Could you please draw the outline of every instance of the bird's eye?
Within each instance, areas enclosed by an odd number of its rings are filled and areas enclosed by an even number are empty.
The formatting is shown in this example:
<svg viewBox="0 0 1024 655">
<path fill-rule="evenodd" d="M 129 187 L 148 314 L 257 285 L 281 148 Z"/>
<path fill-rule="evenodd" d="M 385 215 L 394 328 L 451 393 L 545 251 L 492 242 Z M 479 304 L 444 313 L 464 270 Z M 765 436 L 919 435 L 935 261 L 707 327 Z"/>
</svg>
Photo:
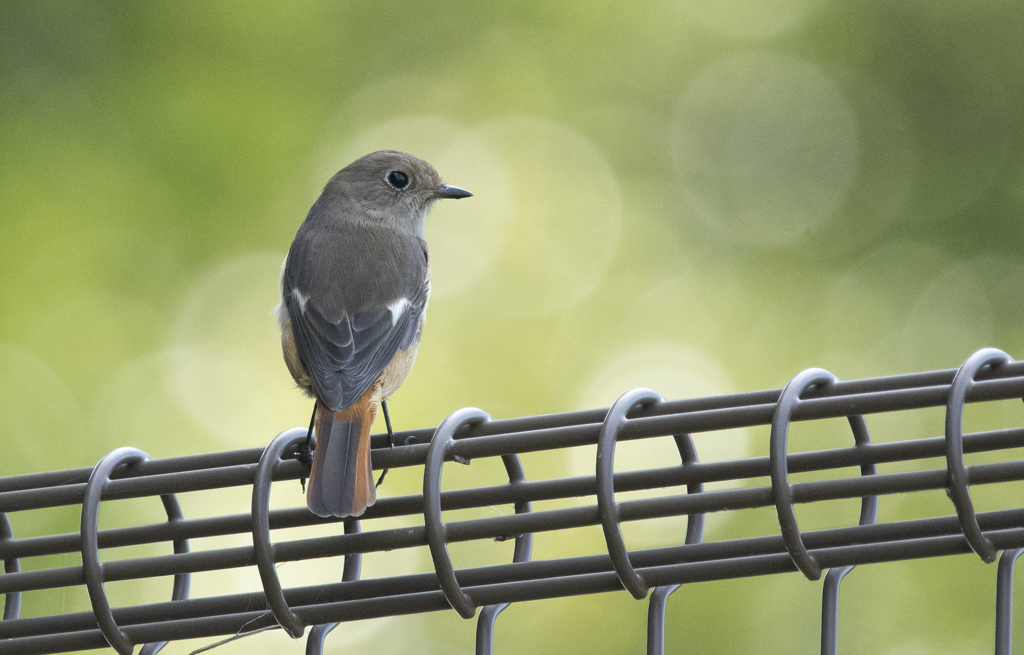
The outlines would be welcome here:
<svg viewBox="0 0 1024 655">
<path fill-rule="evenodd" d="M 401 171 L 396 170 L 390 172 L 387 176 L 387 180 L 390 185 L 397 189 L 403 189 L 408 185 L 409 181 L 408 175 Z"/>
</svg>

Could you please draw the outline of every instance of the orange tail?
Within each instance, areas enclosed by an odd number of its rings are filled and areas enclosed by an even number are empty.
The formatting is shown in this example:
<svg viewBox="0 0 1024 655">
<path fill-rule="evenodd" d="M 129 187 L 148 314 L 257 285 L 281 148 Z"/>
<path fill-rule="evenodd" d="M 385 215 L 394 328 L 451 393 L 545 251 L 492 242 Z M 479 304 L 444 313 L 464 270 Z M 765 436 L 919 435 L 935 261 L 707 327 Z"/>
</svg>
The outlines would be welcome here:
<svg viewBox="0 0 1024 655">
<path fill-rule="evenodd" d="M 370 458 L 370 432 L 379 404 L 379 390 L 376 383 L 352 405 L 341 412 L 333 412 L 318 400 L 315 427 L 317 443 L 307 491 L 307 506 L 314 513 L 323 517 L 331 516 L 342 517 L 361 515 L 377 499 Z"/>
</svg>

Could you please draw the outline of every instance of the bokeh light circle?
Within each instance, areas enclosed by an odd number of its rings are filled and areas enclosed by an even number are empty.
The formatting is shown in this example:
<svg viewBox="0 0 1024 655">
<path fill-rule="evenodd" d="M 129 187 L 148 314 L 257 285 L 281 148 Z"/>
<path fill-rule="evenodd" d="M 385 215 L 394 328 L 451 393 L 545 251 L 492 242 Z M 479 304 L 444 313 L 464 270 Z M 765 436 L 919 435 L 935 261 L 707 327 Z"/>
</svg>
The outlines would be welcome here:
<svg viewBox="0 0 1024 655">
<path fill-rule="evenodd" d="M 729 37 L 766 39 L 774 37 L 797 28 L 804 23 L 821 2 L 821 0 L 776 0 L 768 2 L 761 0 L 686 0 L 679 5 L 687 19 L 703 28 Z"/>
<path fill-rule="evenodd" d="M 858 132 L 854 110 L 840 88 L 815 65 L 786 55 L 771 53 L 750 53 L 720 61 L 699 74 L 686 88 L 674 120 L 671 142 L 672 153 L 689 202 L 698 215 L 728 239 L 753 245 L 779 246 L 791 244 L 825 224 L 841 206 L 856 176 L 858 161 Z"/>
<path fill-rule="evenodd" d="M 496 310 L 517 315 L 540 315 L 562 310 L 585 297 L 594 290 L 617 253 L 621 231 L 622 207 L 618 180 L 607 160 L 586 138 L 564 125 L 533 116 L 515 116 L 490 122 L 479 128 L 480 136 L 496 147 L 505 160 L 515 203 L 501 252 L 488 291 Z M 479 221 L 490 221 L 487 215 L 480 215 Z"/>
<path fill-rule="evenodd" d="M 203 274 L 194 285 L 180 309 L 172 329 L 172 347 L 166 352 L 168 383 L 171 394 L 188 418 L 222 441 L 218 448 L 242 448 L 264 445 L 282 429 L 302 423 L 312 405 L 295 387 L 282 362 L 279 331 L 272 311 L 279 298 L 278 281 L 283 253 L 256 252 L 226 261 Z"/>
</svg>

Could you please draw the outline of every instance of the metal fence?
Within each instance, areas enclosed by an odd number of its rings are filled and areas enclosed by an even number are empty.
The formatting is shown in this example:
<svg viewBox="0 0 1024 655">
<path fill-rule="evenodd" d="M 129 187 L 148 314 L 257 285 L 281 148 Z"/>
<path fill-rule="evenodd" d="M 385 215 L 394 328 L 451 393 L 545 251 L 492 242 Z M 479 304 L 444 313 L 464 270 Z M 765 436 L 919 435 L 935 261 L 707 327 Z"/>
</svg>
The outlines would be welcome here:
<svg viewBox="0 0 1024 655">
<path fill-rule="evenodd" d="M 627 392 L 609 409 L 495 420 L 477 408 L 458 409 L 434 429 L 397 432 L 395 448 L 387 448 L 385 435 L 374 435 L 374 468 L 423 467 L 423 494 L 382 498 L 358 520 L 344 519 L 334 535 L 274 542 L 273 531 L 330 522 L 299 507 L 269 510 L 271 482 L 298 479 L 306 472 L 293 455 L 306 435 L 305 427 L 284 431 L 265 448 L 157 460 L 134 448 L 119 448 L 94 467 L 0 478 L 0 558 L 6 563 L 0 589 L 7 599 L 0 628 L 0 653 L 54 653 L 111 646 L 124 655 L 143 643 L 142 653 L 153 655 L 169 640 L 234 635 L 276 625 L 297 638 L 310 626 L 306 653 L 320 653 L 325 636 L 340 621 L 452 609 L 467 619 L 478 613 L 476 652 L 489 654 L 495 617 L 511 602 L 625 590 L 639 600 L 649 596 L 648 654 L 663 651 L 665 600 L 683 583 L 799 571 L 814 581 L 827 569 L 822 606 L 822 652 L 836 652 L 839 582 L 856 565 L 972 552 L 990 563 L 1004 550 L 998 571 L 996 653 L 1009 653 L 1012 567 L 1024 544 L 1024 507 L 976 513 L 968 486 L 1024 480 L 1024 462 L 1005 452 L 1001 461 L 965 466 L 964 454 L 1024 448 L 1024 427 L 963 434 L 964 403 L 1024 398 L 1024 364 L 997 350 L 984 348 L 955 369 L 843 382 L 821 368 L 802 371 L 782 389 L 669 402 L 646 388 Z M 701 463 L 690 434 L 759 425 L 771 426 L 768 456 Z M 863 415 L 945 406 L 945 435 L 872 444 Z M 517 455 L 597 444 L 595 475 L 530 481 Z M 777 511 L 779 533 L 703 543 L 704 514 L 772 507 Z M 608 553 L 530 561 L 533 534 L 600 525 Z M 876 524 L 878 495 L 944 489 L 951 501 L 949 515 Z M 175 493 L 251 485 L 250 511 L 191 519 L 182 515 Z M 361 553 L 428 547 L 435 572 L 359 580 Z M 643 470 L 614 472 L 616 442 L 673 436 L 681 463 Z M 97 523 L 101 500 L 161 496 L 167 521 L 100 531 Z M 848 447 L 787 454 L 790 423 L 848 418 L 852 438 Z M 257 567 L 263 591 L 189 599 L 190 574 L 237 567 Z M 13 534 L 6 513 L 81 505 L 81 529 L 74 533 L 21 536 Z M 675 546 L 629 550 L 620 531 L 622 522 L 686 515 L 688 527 Z M 20 618 L 22 593 L 85 585 L 93 611 Z M 859 523 L 843 528 L 800 531 L 794 505 L 836 499 L 860 499 Z M 442 464 L 501 457 L 508 483 L 441 491 Z M 274 566 L 283 562 L 345 556 L 343 579 L 311 586 L 284 588 Z M 174 580 L 171 600 L 111 608 L 103 583 L 171 576 Z M 455 570 L 446 546 L 455 542 L 515 539 L 511 563 Z M 99 550 L 159 542 L 173 547 L 173 554 L 100 561 Z M 189 539 L 251 533 L 252 546 L 189 551 Z M 82 565 L 21 571 L 19 559 L 80 552 Z M 514 514 L 446 521 L 444 511 L 512 505 Z M 944 466 L 886 473 L 876 471 L 876 465 L 944 458 Z M 420 516 L 416 528 L 375 528 L 378 518 Z M 573 506 L 539 510 L 531 502 L 577 498 Z M 654 497 L 617 501 L 615 493 L 655 489 Z M 790 474 L 825 472 L 836 477 L 791 483 Z M 739 481 L 739 488 L 704 490 L 705 482 Z"/>
</svg>

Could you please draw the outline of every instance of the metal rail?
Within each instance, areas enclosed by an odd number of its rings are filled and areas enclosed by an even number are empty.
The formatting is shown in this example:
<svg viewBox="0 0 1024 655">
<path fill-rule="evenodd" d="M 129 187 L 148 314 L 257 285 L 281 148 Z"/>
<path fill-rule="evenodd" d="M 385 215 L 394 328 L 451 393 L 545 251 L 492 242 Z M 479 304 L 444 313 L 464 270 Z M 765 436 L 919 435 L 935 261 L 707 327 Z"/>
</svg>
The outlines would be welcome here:
<svg viewBox="0 0 1024 655">
<path fill-rule="evenodd" d="M 490 653 L 495 618 L 511 602 L 624 590 L 641 600 L 649 595 L 648 653 L 662 653 L 666 601 L 681 583 L 799 571 L 813 581 L 828 569 L 823 592 L 822 653 L 836 653 L 839 582 L 858 564 L 970 553 L 992 563 L 1005 548 L 998 575 L 996 653 L 1009 653 L 1012 567 L 1024 547 L 1024 506 L 977 513 L 968 487 L 1024 479 L 1024 461 L 1012 459 L 966 466 L 963 454 L 1024 448 L 1024 427 L 962 434 L 964 403 L 1024 398 L 1024 364 L 997 350 L 984 348 L 955 369 L 843 382 L 821 368 L 801 372 L 783 389 L 668 402 L 646 388 L 627 392 L 609 409 L 498 420 L 475 408 L 457 410 L 436 428 L 396 433 L 396 447 L 388 449 L 386 435 L 374 436 L 374 468 L 423 467 L 423 494 L 382 498 L 357 521 L 320 519 L 302 507 L 269 510 L 271 482 L 298 479 L 306 473 L 294 453 L 306 434 L 305 427 L 284 431 L 265 448 L 157 460 L 134 448 L 117 448 L 94 467 L 0 478 L 0 557 L 5 563 L 0 590 L 7 597 L 0 627 L 0 653 L 54 653 L 110 646 L 123 655 L 144 643 L 142 654 L 153 655 L 169 640 L 231 635 L 277 625 L 296 638 L 309 631 L 307 653 L 319 653 L 327 633 L 340 621 L 451 609 L 470 619 L 480 607 L 476 652 Z M 768 456 L 701 464 L 690 433 L 760 425 L 771 426 Z M 863 414 L 946 407 L 944 436 L 872 444 Z M 529 481 L 518 454 L 550 450 L 597 444 L 595 475 Z M 703 518 L 706 513 L 775 508 L 780 528 L 776 534 L 704 543 Z M 600 525 L 608 553 L 531 562 L 533 534 Z M 951 501 L 949 516 L 876 524 L 878 495 L 945 489 Z M 642 471 L 614 472 L 616 442 L 673 435 L 681 463 Z M 252 487 L 250 510 L 191 520 L 183 516 L 174 494 L 239 486 Z M 787 454 L 790 422 L 848 418 L 853 438 L 849 447 Z M 435 572 L 359 580 L 361 553 L 428 547 Z M 19 537 L 12 532 L 6 513 L 81 504 L 79 532 Z M 168 520 L 125 528 L 99 530 L 98 515 L 101 500 L 160 496 Z M 263 591 L 189 599 L 190 575 L 214 570 L 256 566 Z M 861 514 L 856 526 L 801 532 L 794 504 L 837 499 L 861 499 Z M 688 515 L 688 527 L 676 546 L 630 550 L 622 536 L 621 522 Z M 441 492 L 441 474 L 445 461 L 469 462 L 482 457 L 501 457 L 509 482 Z M 93 611 L 21 618 L 21 595 L 38 590 L 85 586 Z M 482 539 L 516 540 L 512 563 L 456 570 L 448 554 L 448 544 Z M 345 556 L 343 579 L 307 587 L 283 587 L 274 567 L 282 562 Z M 108 603 L 104 582 L 174 576 L 171 600 L 114 608 Z M 100 561 L 99 550 L 133 545 L 170 543 L 174 554 Z M 273 542 L 274 530 L 341 522 L 335 535 Z M 252 546 L 190 550 L 190 539 L 235 534 L 251 534 Z M 512 504 L 514 514 L 446 522 L 444 511 Z M 80 552 L 82 566 L 23 568 L 21 559 Z M 944 458 L 940 468 L 880 473 L 876 465 Z M 534 501 L 592 498 L 594 503 L 536 511 Z M 399 529 L 378 527 L 380 518 L 420 516 L 422 525 Z M 839 471 L 838 478 L 793 483 L 791 473 Z M 615 494 L 633 490 L 659 490 L 655 497 L 617 502 Z M 704 483 L 747 480 L 740 488 L 710 491 Z"/>
</svg>

